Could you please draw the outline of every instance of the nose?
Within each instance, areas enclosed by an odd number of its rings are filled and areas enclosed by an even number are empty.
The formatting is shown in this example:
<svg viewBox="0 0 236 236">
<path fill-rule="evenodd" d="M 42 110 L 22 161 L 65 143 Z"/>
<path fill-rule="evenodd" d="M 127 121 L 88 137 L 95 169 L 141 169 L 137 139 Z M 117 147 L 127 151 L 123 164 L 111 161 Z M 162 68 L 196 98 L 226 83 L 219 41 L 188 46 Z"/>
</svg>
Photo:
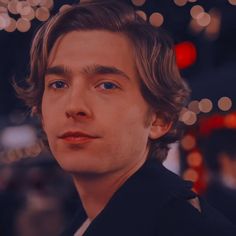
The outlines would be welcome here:
<svg viewBox="0 0 236 236">
<path fill-rule="evenodd" d="M 65 114 L 67 118 L 78 119 L 88 119 L 92 117 L 91 102 L 91 95 L 87 92 L 85 88 L 81 88 L 76 87 L 72 88 L 68 91 L 66 102 Z"/>
</svg>

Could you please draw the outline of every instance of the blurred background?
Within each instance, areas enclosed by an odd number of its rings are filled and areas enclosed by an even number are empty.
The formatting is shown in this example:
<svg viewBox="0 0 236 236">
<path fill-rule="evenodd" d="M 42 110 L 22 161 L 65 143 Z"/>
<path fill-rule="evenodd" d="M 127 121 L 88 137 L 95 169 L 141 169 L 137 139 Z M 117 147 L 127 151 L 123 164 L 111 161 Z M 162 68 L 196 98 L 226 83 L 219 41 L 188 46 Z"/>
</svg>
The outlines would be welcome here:
<svg viewBox="0 0 236 236">
<path fill-rule="evenodd" d="M 235 88 L 236 84 L 236 0 L 127 0 L 126 2 L 134 6 L 142 17 L 157 28 L 161 27 L 167 31 L 174 40 L 177 62 L 183 76 L 188 83 L 192 91 L 191 100 L 181 113 L 180 120 L 185 126 L 185 134 L 180 142 L 172 145 L 168 158 L 165 163 L 166 167 L 183 177 L 194 182 L 194 190 L 208 199 L 210 203 L 226 215 L 232 222 L 236 223 L 236 211 L 235 207 L 236 193 L 236 96 Z M 50 152 L 43 147 L 39 120 L 30 117 L 30 112 L 21 101 L 16 98 L 12 85 L 13 79 L 22 84 L 29 73 L 29 52 L 33 36 L 37 30 L 49 17 L 79 1 L 65 0 L 29 0 L 25 1 L 15 0 L 0 0 L 0 167 L 0 235 L 20 235 L 24 236 L 41 235 L 58 235 L 62 228 L 74 213 L 78 198 L 69 176 L 60 169 L 52 157 Z"/>
</svg>

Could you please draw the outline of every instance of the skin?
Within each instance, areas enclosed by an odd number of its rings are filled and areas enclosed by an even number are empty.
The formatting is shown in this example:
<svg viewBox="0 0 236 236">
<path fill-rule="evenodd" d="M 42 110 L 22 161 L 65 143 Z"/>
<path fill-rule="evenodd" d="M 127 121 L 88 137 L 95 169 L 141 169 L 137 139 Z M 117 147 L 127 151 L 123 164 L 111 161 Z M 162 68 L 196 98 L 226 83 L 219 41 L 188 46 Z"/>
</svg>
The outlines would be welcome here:
<svg viewBox="0 0 236 236">
<path fill-rule="evenodd" d="M 95 218 L 107 203 L 115 191 L 135 172 L 141 167 L 147 158 L 148 148 L 148 138 L 155 139 L 160 137 L 169 131 L 169 125 L 163 123 L 154 112 L 150 112 L 150 107 L 141 95 L 132 45 L 128 39 L 122 34 L 99 30 L 81 31 L 71 32 L 59 38 L 55 44 L 50 54 L 47 74 L 45 78 L 45 87 L 42 102 L 42 124 L 47 135 L 51 151 L 62 168 L 72 174 L 76 186 L 89 219 Z M 86 143 L 68 143 L 57 137 L 67 130 L 77 130 L 98 137 Z"/>
</svg>

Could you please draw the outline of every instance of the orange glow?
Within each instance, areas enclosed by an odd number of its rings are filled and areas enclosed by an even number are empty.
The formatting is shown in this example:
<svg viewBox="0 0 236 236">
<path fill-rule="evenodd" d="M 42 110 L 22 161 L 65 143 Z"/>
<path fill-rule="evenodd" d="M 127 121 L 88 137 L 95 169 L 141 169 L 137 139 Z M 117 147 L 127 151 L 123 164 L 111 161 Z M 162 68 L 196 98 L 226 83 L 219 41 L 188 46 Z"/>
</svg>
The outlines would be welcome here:
<svg viewBox="0 0 236 236">
<path fill-rule="evenodd" d="M 226 115 L 224 119 L 224 123 L 227 128 L 236 128 L 236 113 L 232 113 L 227 115 Z"/>
<path fill-rule="evenodd" d="M 187 162 L 189 166 L 194 167 L 199 167 L 202 163 L 203 158 L 202 157 L 201 153 L 200 153 L 197 151 L 193 152 L 191 152 L 187 157 Z"/>
<path fill-rule="evenodd" d="M 183 149 L 188 150 L 189 150 L 193 149 L 196 145 L 196 141 L 194 136 L 190 135 L 186 135 L 182 138 L 181 143 L 181 145 Z"/>
<path fill-rule="evenodd" d="M 198 180 L 199 176 L 197 171 L 191 168 L 187 169 L 183 174 L 183 179 L 188 180 L 195 182 Z"/>
</svg>

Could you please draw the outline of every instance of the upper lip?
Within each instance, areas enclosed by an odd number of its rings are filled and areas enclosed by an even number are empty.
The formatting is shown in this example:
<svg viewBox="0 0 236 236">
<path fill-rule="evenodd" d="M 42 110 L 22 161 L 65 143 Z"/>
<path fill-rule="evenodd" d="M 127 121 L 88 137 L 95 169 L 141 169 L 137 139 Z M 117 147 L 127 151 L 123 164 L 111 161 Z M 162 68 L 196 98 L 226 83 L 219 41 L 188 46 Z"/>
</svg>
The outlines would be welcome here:
<svg viewBox="0 0 236 236">
<path fill-rule="evenodd" d="M 78 131 L 69 131 L 65 132 L 60 135 L 59 134 L 59 138 L 63 138 L 61 139 L 68 137 L 83 137 L 94 138 L 98 138 L 98 136 L 92 135 L 89 134 L 84 132 Z"/>
</svg>

